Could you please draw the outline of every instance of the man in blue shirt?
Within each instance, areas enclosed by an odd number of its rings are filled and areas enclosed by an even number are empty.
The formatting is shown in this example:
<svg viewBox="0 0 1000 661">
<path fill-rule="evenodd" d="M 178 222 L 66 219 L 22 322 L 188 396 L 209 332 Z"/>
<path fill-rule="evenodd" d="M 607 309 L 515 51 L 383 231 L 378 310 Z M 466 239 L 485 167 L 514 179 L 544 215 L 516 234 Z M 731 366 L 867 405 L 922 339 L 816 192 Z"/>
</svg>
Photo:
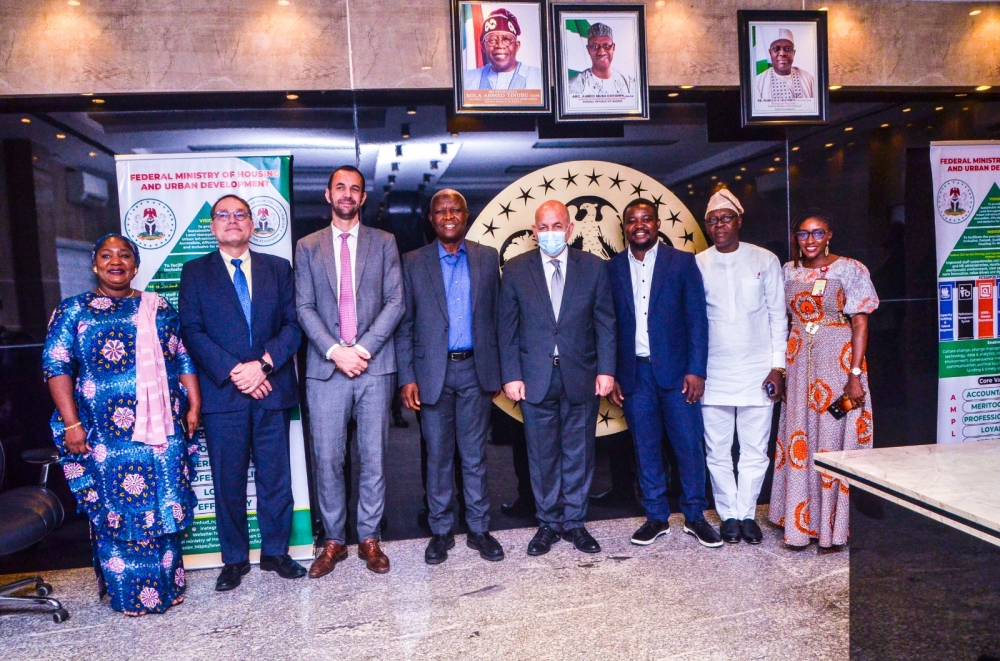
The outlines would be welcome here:
<svg viewBox="0 0 1000 661">
<path fill-rule="evenodd" d="M 486 448 L 492 396 L 501 388 L 496 319 L 499 284 L 499 257 L 496 250 L 464 239 L 469 214 L 464 197 L 456 191 L 445 188 L 431 199 L 429 217 L 438 240 L 403 256 L 405 313 L 395 338 L 402 399 L 405 406 L 421 413 L 421 428 L 427 443 L 427 496 L 432 537 L 424 554 L 427 564 L 442 563 L 455 543 L 453 532 L 454 462 L 456 443 L 461 460 L 468 529 L 467 545 L 489 561 L 503 560 L 503 548 L 489 533 L 489 497 L 486 468 Z"/>
</svg>

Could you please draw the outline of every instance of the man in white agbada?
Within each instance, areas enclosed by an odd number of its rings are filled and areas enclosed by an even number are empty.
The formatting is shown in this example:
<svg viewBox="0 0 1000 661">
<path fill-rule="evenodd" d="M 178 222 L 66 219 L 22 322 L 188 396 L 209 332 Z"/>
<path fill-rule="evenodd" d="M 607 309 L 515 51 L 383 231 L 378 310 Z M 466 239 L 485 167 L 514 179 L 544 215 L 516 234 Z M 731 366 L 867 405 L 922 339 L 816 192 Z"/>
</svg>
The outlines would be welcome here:
<svg viewBox="0 0 1000 661">
<path fill-rule="evenodd" d="M 756 76 L 754 83 L 757 101 L 765 102 L 780 101 L 790 101 L 798 99 L 810 99 L 815 97 L 815 80 L 811 74 L 793 65 L 795 51 L 793 34 L 789 29 L 782 28 L 777 31 L 777 38 L 772 41 L 769 47 L 769 54 L 772 66 Z"/>
<path fill-rule="evenodd" d="M 615 47 L 612 30 L 607 24 L 595 23 L 588 28 L 587 50 L 592 62 L 592 67 L 569 79 L 569 94 L 575 96 L 611 96 L 634 95 L 636 91 L 636 82 L 634 76 L 626 76 L 611 66 L 614 56 Z"/>
<path fill-rule="evenodd" d="M 715 245 L 695 256 L 705 287 L 709 328 L 707 375 L 702 409 L 709 469 L 717 511 L 722 521 L 720 533 L 724 541 L 737 544 L 742 538 L 753 545 L 762 542 L 762 533 L 755 520 L 756 504 L 769 462 L 767 452 L 774 402 L 783 394 L 787 323 L 782 272 L 777 257 L 769 251 L 739 240 L 743 209 L 738 200 L 729 190 L 721 189 L 710 199 L 705 218 L 706 230 Z M 734 427 L 738 435 L 739 447 L 738 480 L 734 474 L 732 451 Z"/>
</svg>

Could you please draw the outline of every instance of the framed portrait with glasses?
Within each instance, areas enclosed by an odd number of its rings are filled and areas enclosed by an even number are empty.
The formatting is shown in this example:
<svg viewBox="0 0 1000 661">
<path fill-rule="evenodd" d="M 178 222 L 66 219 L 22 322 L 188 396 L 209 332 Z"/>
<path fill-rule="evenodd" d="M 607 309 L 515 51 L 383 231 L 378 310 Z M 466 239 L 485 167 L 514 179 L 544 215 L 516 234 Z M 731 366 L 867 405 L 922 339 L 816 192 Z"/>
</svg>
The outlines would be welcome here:
<svg viewBox="0 0 1000 661">
<path fill-rule="evenodd" d="M 644 5 L 609 5 L 552 4 L 552 16 L 556 86 L 556 121 L 600 121 L 645 120 L 649 118 L 649 109 Z"/>
<path fill-rule="evenodd" d="M 540 1 L 480 2 L 452 0 L 452 17 L 455 107 L 457 113 L 546 113 L 551 111 L 545 3 Z"/>
<path fill-rule="evenodd" d="M 741 10 L 737 12 L 740 62 L 740 84 L 743 126 L 777 124 L 818 124 L 826 122 L 828 101 L 827 11 L 787 11 Z"/>
</svg>

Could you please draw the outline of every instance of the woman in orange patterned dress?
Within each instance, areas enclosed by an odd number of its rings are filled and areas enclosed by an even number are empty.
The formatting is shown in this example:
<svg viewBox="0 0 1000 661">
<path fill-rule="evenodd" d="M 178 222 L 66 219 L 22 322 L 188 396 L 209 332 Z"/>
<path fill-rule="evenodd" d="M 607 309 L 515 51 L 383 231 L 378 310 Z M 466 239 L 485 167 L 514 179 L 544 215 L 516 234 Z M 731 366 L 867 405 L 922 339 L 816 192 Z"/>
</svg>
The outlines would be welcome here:
<svg viewBox="0 0 1000 661">
<path fill-rule="evenodd" d="M 866 267 L 858 261 L 830 253 L 829 244 L 833 236 L 829 217 L 816 210 L 800 215 L 792 225 L 792 261 L 783 266 L 786 299 L 791 321 L 787 352 L 786 401 L 782 408 L 779 425 L 769 520 L 784 527 L 784 543 L 801 549 L 817 538 L 821 550 L 846 545 L 848 538 L 849 499 L 847 485 L 813 469 L 814 453 L 871 448 L 873 435 L 865 355 L 867 340 L 867 317 L 880 304 Z M 855 406 L 838 421 L 826 409 L 845 393 Z"/>
</svg>

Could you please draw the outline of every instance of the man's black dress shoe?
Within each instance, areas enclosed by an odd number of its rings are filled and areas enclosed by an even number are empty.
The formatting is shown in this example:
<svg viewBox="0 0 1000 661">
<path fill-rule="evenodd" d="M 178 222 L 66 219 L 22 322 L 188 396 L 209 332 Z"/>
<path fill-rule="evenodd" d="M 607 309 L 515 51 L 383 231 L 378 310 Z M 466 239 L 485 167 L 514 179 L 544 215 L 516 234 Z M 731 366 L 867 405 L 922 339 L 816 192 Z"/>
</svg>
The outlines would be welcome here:
<svg viewBox="0 0 1000 661">
<path fill-rule="evenodd" d="M 741 524 L 743 538 L 750 544 L 759 544 L 762 542 L 763 536 L 761 529 L 754 519 L 744 519 Z"/>
<path fill-rule="evenodd" d="M 504 515 L 516 518 L 533 518 L 536 513 L 536 508 L 534 502 L 528 502 L 519 498 L 512 503 L 501 505 L 501 510 Z"/>
<path fill-rule="evenodd" d="M 249 573 L 251 567 L 249 562 L 244 562 L 233 564 L 225 564 L 217 580 L 216 587 L 216 591 L 226 591 L 234 589 L 240 585 L 243 576 Z"/>
<path fill-rule="evenodd" d="M 623 507 L 634 504 L 635 499 L 628 494 L 619 492 L 612 488 L 611 488 L 599 494 L 589 495 L 589 501 L 591 505 L 610 508 Z"/>
<path fill-rule="evenodd" d="M 724 544 L 719 534 L 712 525 L 708 523 L 706 519 L 702 518 L 695 521 L 686 521 L 684 525 L 684 532 L 695 536 L 702 545 L 707 547 L 714 548 L 720 547 Z"/>
<path fill-rule="evenodd" d="M 562 537 L 565 541 L 572 542 L 575 548 L 581 552 L 590 553 L 598 553 L 602 550 L 599 544 L 583 526 L 576 528 L 572 528 L 562 532 Z"/>
<path fill-rule="evenodd" d="M 425 551 L 425 562 L 432 565 L 439 564 L 443 562 L 447 559 L 448 555 L 447 551 L 455 547 L 455 541 L 453 533 L 450 532 L 446 534 L 433 535 L 429 541 Z"/>
<path fill-rule="evenodd" d="M 657 521 L 649 519 L 633 534 L 630 540 L 632 544 L 644 546 L 652 544 L 658 537 L 669 533 L 669 523 Z"/>
<path fill-rule="evenodd" d="M 500 561 L 504 559 L 505 555 L 502 545 L 487 532 L 479 533 L 470 532 L 467 536 L 467 545 L 468 547 L 479 551 L 479 555 L 484 559 L 490 561 Z"/>
<path fill-rule="evenodd" d="M 740 542 L 741 536 L 740 522 L 735 519 L 725 519 L 720 526 L 720 535 L 722 540 L 727 543 L 735 544 Z"/>
<path fill-rule="evenodd" d="M 527 554 L 530 556 L 538 556 L 543 555 L 549 552 L 552 545 L 560 539 L 559 534 L 548 525 L 542 525 L 527 546 Z"/>
<path fill-rule="evenodd" d="M 290 579 L 297 579 L 305 576 L 307 571 L 304 567 L 295 561 L 287 554 L 275 556 L 260 555 L 260 569 L 264 571 L 275 571 L 281 578 Z"/>
</svg>

